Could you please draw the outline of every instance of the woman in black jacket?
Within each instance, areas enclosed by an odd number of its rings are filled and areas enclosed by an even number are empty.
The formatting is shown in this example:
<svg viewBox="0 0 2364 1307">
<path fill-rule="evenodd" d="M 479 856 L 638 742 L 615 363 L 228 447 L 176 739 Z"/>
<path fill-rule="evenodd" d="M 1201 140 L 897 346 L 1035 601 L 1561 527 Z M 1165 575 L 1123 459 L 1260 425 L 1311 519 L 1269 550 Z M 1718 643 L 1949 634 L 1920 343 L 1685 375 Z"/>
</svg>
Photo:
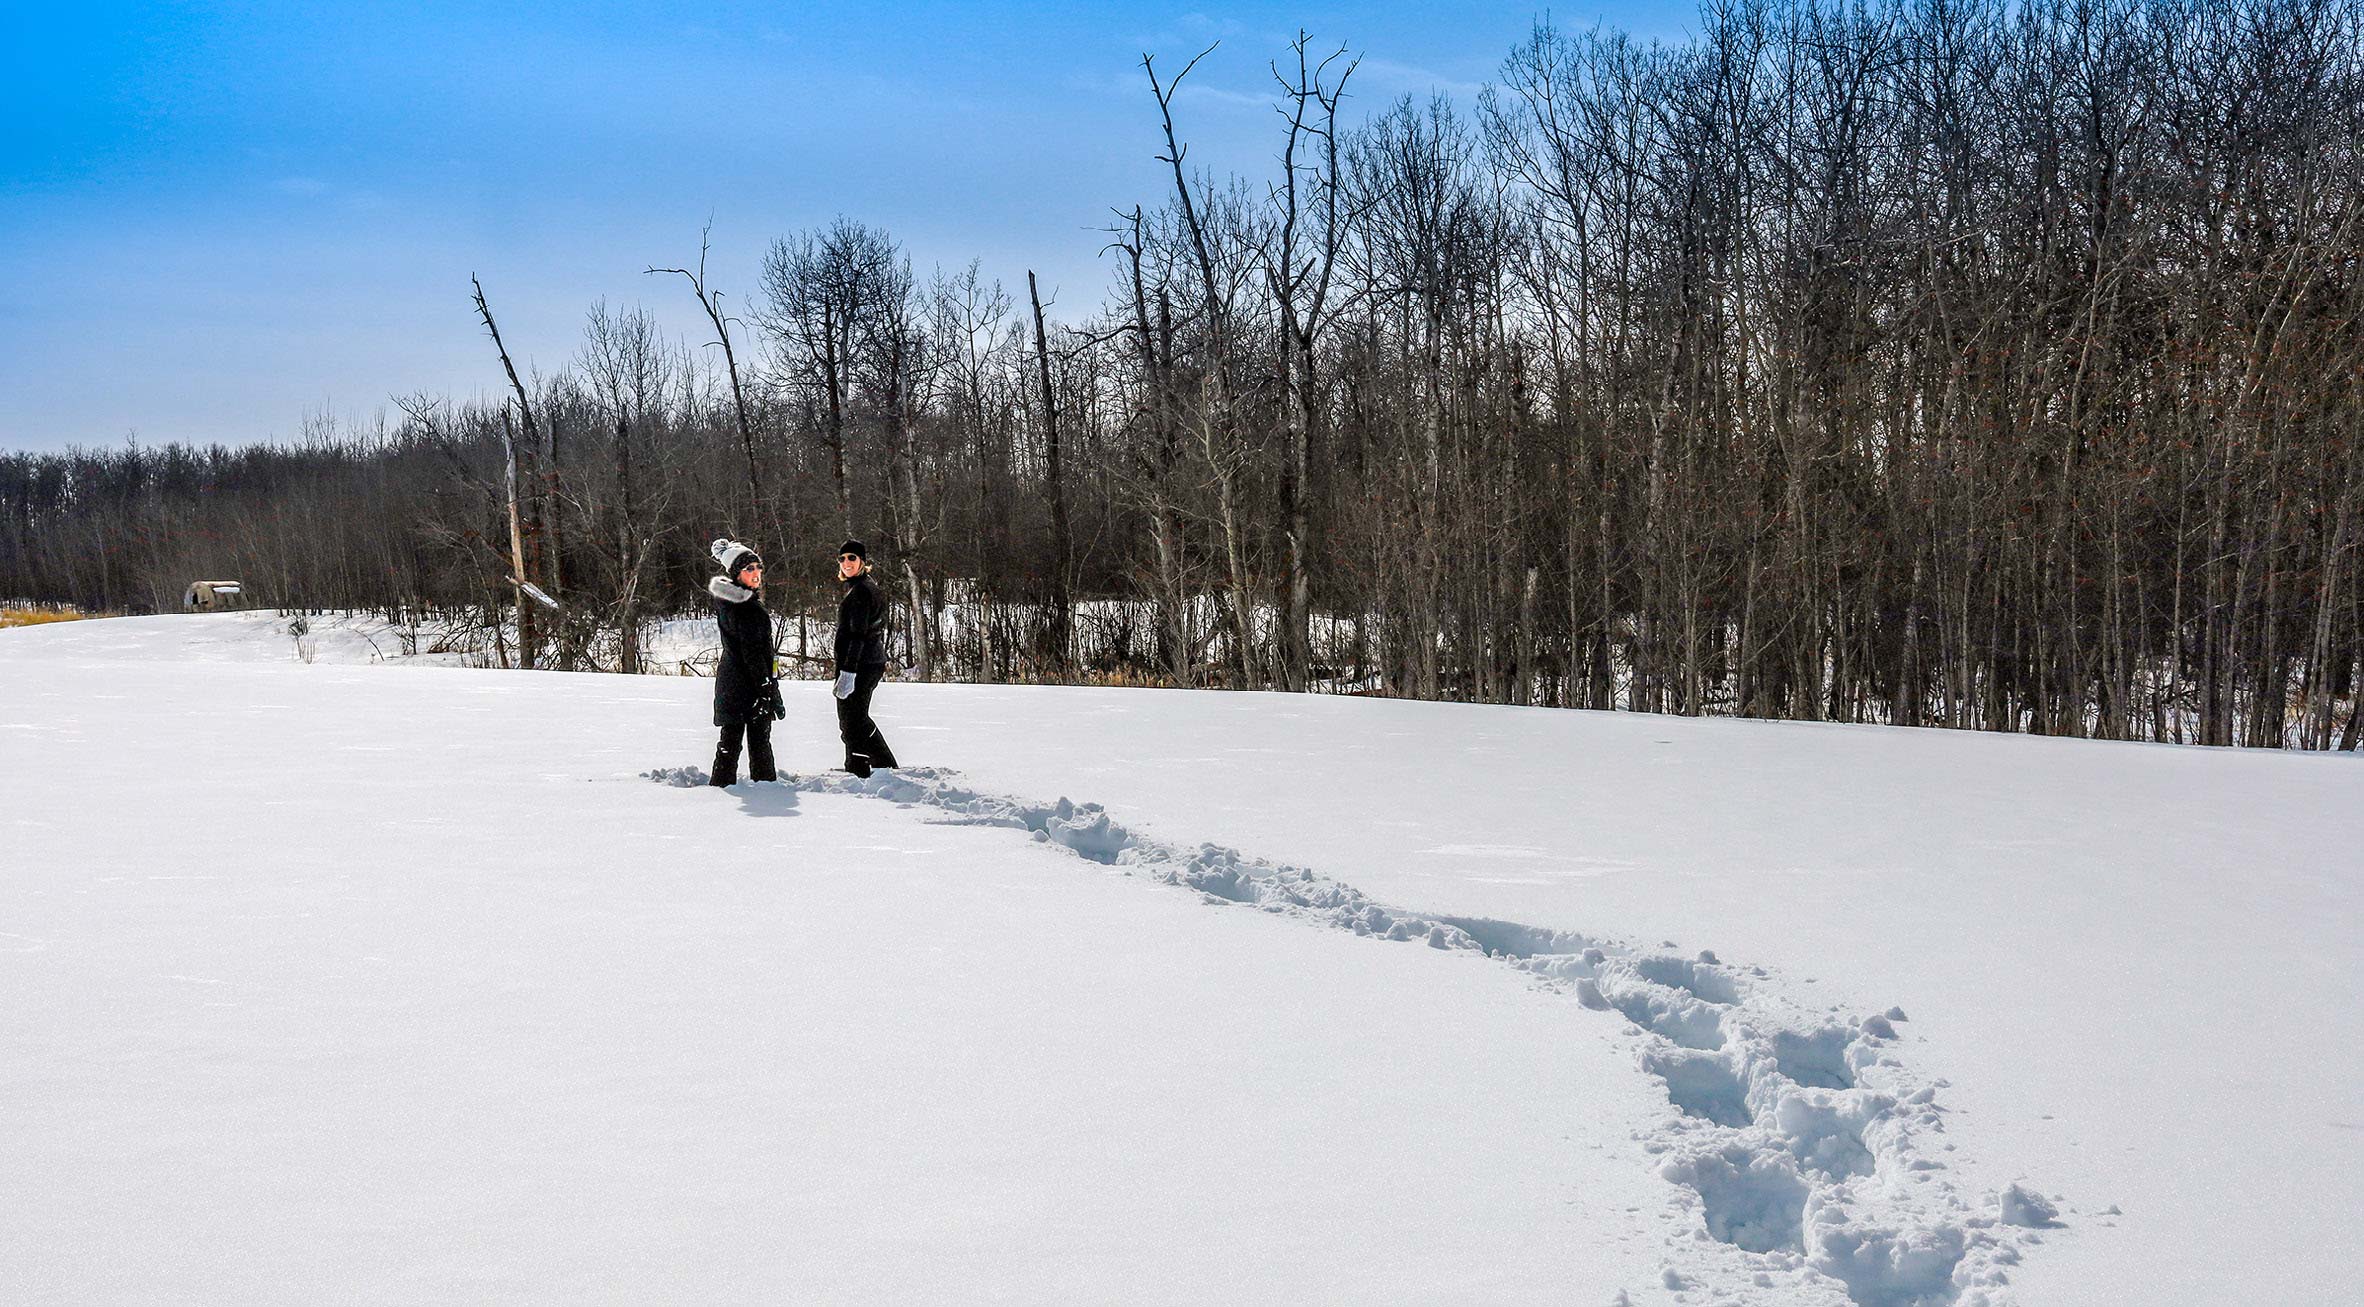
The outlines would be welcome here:
<svg viewBox="0 0 2364 1307">
<path fill-rule="evenodd" d="M 728 786 L 736 782 L 743 738 L 748 752 L 750 781 L 775 781 L 777 777 L 771 739 L 772 722 L 784 713 L 777 684 L 770 618 L 759 597 L 765 567 L 758 553 L 746 546 L 725 538 L 716 540 L 710 549 L 725 574 L 711 579 L 707 587 L 714 600 L 721 652 L 715 675 L 713 720 L 721 732 L 711 777 L 713 786 Z"/>
<path fill-rule="evenodd" d="M 837 677 L 834 689 L 841 735 L 846 751 L 844 769 L 864 778 L 875 768 L 895 768 L 899 764 L 869 712 L 872 694 L 884 673 L 888 605 L 867 574 L 866 549 L 861 541 L 848 539 L 839 553 L 839 578 L 846 586 L 839 616 L 834 648 Z"/>
</svg>

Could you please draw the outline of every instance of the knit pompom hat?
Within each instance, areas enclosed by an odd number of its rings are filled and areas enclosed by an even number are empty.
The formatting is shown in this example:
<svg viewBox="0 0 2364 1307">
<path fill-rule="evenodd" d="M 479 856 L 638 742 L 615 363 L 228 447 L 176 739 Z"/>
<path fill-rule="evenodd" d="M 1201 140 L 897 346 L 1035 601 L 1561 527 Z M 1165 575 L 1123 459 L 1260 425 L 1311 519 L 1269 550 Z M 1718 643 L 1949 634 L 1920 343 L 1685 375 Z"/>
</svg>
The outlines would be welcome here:
<svg viewBox="0 0 2364 1307">
<path fill-rule="evenodd" d="M 724 575 L 734 579 L 749 564 L 762 562 L 759 553 L 749 546 L 722 536 L 711 543 L 710 552 L 720 566 Z"/>
</svg>

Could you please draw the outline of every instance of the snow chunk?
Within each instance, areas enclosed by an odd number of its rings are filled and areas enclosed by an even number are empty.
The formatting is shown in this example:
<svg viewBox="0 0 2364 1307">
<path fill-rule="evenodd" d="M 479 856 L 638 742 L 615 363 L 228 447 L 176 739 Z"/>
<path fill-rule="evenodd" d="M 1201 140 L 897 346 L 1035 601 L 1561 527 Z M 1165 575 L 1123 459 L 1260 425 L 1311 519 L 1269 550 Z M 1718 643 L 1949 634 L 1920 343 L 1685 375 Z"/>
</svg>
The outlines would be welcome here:
<svg viewBox="0 0 2364 1307">
<path fill-rule="evenodd" d="M 1998 1196 L 2000 1219 L 2004 1224 L 2035 1229 L 2061 1228 L 2063 1224 L 2058 1218 L 2059 1212 L 2056 1204 L 2039 1193 L 2014 1183 L 2003 1190 Z"/>
<path fill-rule="evenodd" d="M 1134 843 L 1131 834 L 1112 820 L 1099 804 L 1074 805 L 1063 796 L 1043 823 L 1050 841 L 1072 850 L 1085 858 L 1105 864 L 1114 864 L 1118 854 Z"/>
</svg>

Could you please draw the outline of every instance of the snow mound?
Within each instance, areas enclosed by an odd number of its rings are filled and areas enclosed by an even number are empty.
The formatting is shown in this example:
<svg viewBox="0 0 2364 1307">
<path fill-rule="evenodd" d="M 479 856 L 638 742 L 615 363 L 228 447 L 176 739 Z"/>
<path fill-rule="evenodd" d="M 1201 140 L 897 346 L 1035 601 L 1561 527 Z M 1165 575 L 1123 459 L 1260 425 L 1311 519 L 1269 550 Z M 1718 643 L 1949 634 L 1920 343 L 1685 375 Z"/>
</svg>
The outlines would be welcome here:
<svg viewBox="0 0 2364 1307">
<path fill-rule="evenodd" d="M 1998 1196 L 2000 1219 L 2006 1225 L 2037 1229 L 2057 1228 L 2062 1225 L 2056 1204 L 2042 1195 L 2013 1183 Z"/>
</svg>

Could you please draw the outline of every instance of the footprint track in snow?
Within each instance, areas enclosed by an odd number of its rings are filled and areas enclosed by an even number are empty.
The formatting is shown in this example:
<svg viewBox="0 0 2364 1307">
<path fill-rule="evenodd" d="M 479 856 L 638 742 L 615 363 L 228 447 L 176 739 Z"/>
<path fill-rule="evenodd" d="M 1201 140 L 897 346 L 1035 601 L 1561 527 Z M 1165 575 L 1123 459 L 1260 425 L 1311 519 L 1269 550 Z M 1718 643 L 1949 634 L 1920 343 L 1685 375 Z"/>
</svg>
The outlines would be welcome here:
<svg viewBox="0 0 2364 1307">
<path fill-rule="evenodd" d="M 2016 1185 L 1974 1199 L 1959 1192 L 1921 1145 L 1946 1129 L 1935 1085 L 1913 1075 L 1896 1056 L 1895 1008 L 1848 1025 L 1783 1001 L 1762 969 L 1733 968 L 1708 951 L 1691 957 L 1524 923 L 1418 913 L 1380 904 L 1341 879 L 1208 843 L 1192 846 L 1140 837 L 1093 803 L 1028 801 L 976 791 L 949 769 L 917 767 L 860 778 L 843 773 L 784 778 L 797 792 L 865 796 L 941 811 L 943 823 L 1011 828 L 1090 861 L 1198 893 L 1209 903 L 1248 906 L 1369 937 L 1479 954 L 1509 965 L 1595 1009 L 1616 1012 L 1645 1037 L 1638 1068 L 1662 1085 L 1672 1113 L 1664 1125 L 1639 1141 L 1674 1186 L 1680 1217 L 1666 1240 L 1687 1287 L 1735 1293 L 1747 1301 L 1823 1302 L 1861 1307 L 2006 1307 L 2009 1276 L 2033 1230 L 2058 1226 L 2053 1203 Z M 642 773 L 661 784 L 702 786 L 707 776 L 694 766 Z M 1701 1235 L 1726 1249 L 1721 1262 L 1696 1252 Z"/>
</svg>

